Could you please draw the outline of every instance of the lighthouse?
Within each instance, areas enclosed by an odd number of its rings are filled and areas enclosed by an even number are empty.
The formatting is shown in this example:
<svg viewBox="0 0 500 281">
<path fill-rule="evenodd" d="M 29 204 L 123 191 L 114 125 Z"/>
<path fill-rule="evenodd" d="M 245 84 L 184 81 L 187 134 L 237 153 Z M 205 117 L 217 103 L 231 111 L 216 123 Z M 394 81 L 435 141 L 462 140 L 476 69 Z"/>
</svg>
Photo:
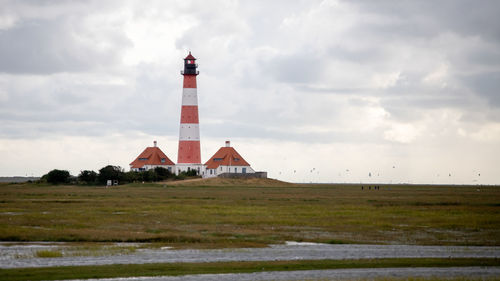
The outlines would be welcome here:
<svg viewBox="0 0 500 281">
<path fill-rule="evenodd" d="M 176 172 L 177 174 L 184 171 L 196 170 L 199 175 L 202 175 L 204 171 L 203 166 L 201 163 L 200 140 L 199 125 L 197 87 L 196 77 L 200 73 L 197 70 L 196 58 L 189 51 L 189 55 L 184 60 L 184 70 L 180 72 L 183 77 L 183 84 L 182 101 L 180 123 L 178 157 L 176 168 Z"/>
</svg>

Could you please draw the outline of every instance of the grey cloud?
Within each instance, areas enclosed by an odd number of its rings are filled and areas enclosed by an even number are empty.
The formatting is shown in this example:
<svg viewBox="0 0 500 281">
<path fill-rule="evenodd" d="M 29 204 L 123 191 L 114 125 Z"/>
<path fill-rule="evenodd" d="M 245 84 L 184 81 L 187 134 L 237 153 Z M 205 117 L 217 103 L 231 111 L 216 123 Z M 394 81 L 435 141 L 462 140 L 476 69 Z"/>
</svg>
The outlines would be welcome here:
<svg viewBox="0 0 500 281">
<path fill-rule="evenodd" d="M 375 131 L 364 132 L 353 130 L 346 131 L 333 129 L 326 132 L 303 132 L 296 128 L 292 129 L 292 124 L 285 129 L 277 129 L 268 127 L 261 124 L 253 123 L 233 122 L 229 121 L 224 123 L 224 126 L 208 124 L 201 127 L 202 138 L 204 136 L 219 138 L 254 138 L 257 136 L 262 139 L 272 139 L 282 141 L 292 141 L 308 143 L 340 143 L 344 142 L 355 143 L 363 143 L 384 142 L 383 135 Z"/>
<path fill-rule="evenodd" d="M 382 60 L 388 56 L 382 49 L 381 46 L 371 46 L 358 46 L 356 49 L 343 46 L 334 46 L 328 50 L 328 55 L 337 60 L 343 60 L 355 62 L 360 63 L 379 63 L 384 61 Z"/>
<path fill-rule="evenodd" d="M 495 72 L 490 72 L 478 74 L 463 76 L 461 77 L 466 85 L 471 89 L 471 91 L 487 101 L 491 106 L 500 107 L 500 71 L 493 71 Z"/>
<path fill-rule="evenodd" d="M 135 130 L 151 134 L 166 134 L 176 135 L 178 128 L 181 91 L 182 84 L 172 86 L 169 78 L 157 77 L 150 77 L 146 71 L 133 83 L 129 82 L 124 85 L 115 85 L 92 83 L 88 79 L 86 83 L 82 83 L 72 75 L 52 75 L 44 79 L 45 83 L 30 90 L 20 89 L 13 85 L 5 86 L 9 91 L 9 96 L 5 102 L 0 103 L 0 118 L 3 124 L 0 134 L 4 136 L 30 136 L 34 134 L 41 136 L 53 134 L 106 135 L 115 132 Z M 28 77 L 18 80 L 12 78 L 11 84 L 30 84 L 32 80 Z M 55 87 L 46 87 L 45 84 L 58 85 Z M 10 127 L 6 124 L 15 124 Z"/>
<path fill-rule="evenodd" d="M 451 31 L 468 36 L 473 35 L 480 35 L 489 40 L 500 41 L 500 26 L 497 19 L 500 8 L 500 2 L 493 0 L 478 1 L 470 0 L 445 0 L 436 2 L 431 0 L 411 1 L 378 1 L 360 0 L 347 2 L 355 5 L 361 10 L 399 20 L 395 22 L 388 21 L 391 32 L 401 31 L 399 34 L 407 34 L 410 36 L 431 36 L 441 32 Z M 387 25 L 381 22 L 378 27 L 384 29 Z"/>
<path fill-rule="evenodd" d="M 302 83 L 308 84 L 313 83 L 319 80 L 323 70 L 324 72 L 325 65 L 324 61 L 319 57 L 317 55 L 306 52 L 302 53 L 298 53 L 291 55 L 279 55 L 265 61 L 261 67 L 263 71 L 272 75 L 277 81 L 296 84 L 295 83 L 301 84 Z"/>
<path fill-rule="evenodd" d="M 105 42 L 97 42 L 85 37 L 84 31 L 79 27 L 68 21 L 58 19 L 56 20 L 33 20 L 22 22 L 10 29 L 0 31 L 0 72 L 11 73 L 17 73 L 48 74 L 60 72 L 75 72 L 91 70 L 101 67 L 107 67 L 118 64 L 121 52 L 121 48 L 129 46 L 130 42 L 123 36 L 119 34 L 110 35 Z M 96 47 L 99 43 L 110 44 L 115 47 L 103 50 Z"/>
</svg>

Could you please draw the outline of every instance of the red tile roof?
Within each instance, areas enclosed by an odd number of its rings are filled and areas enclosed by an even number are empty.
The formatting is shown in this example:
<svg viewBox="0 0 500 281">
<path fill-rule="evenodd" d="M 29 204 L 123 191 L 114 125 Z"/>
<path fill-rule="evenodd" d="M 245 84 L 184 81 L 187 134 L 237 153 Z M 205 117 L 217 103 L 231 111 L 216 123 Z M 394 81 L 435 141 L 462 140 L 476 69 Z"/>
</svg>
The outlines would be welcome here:
<svg viewBox="0 0 500 281">
<path fill-rule="evenodd" d="M 207 169 L 217 169 L 220 165 L 227 166 L 250 166 L 233 147 L 221 147 L 205 164 Z"/>
<path fill-rule="evenodd" d="M 130 163 L 131 168 L 141 168 L 145 165 L 175 165 L 161 150 L 159 147 L 147 147 L 134 161 Z M 161 161 L 162 159 L 166 160 L 162 163 Z"/>
<path fill-rule="evenodd" d="M 196 58 L 190 54 L 192 53 L 190 51 L 188 55 L 185 59 L 185 60 L 189 59 L 196 60 Z"/>
</svg>

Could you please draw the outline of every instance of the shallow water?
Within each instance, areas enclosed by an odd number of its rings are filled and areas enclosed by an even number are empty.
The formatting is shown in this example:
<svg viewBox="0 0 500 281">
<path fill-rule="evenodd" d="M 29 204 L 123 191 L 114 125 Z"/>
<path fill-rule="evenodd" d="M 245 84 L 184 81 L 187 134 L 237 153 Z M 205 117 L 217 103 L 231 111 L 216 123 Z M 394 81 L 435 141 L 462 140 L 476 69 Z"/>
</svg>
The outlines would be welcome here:
<svg viewBox="0 0 500 281">
<path fill-rule="evenodd" d="M 238 280 L 242 281 L 277 280 L 320 280 L 367 279 L 387 277 L 394 278 L 421 277 L 471 277 L 482 278 L 500 276 L 500 267 L 454 267 L 450 268 L 382 268 L 352 269 L 320 270 L 277 272 L 265 272 L 242 274 L 210 274 L 190 275 L 171 277 L 172 276 L 156 277 L 143 277 L 125 278 L 103 279 L 92 279 L 87 281 L 169 281 L 191 280 L 226 281 Z"/>
<path fill-rule="evenodd" d="M 152 249 L 139 249 L 132 253 L 98 256 L 65 256 L 57 258 L 41 258 L 35 257 L 37 251 L 51 249 L 66 252 L 73 246 L 62 243 L 28 243 L 16 244 L 0 243 L 0 268 L 42 267 L 55 266 L 84 265 L 125 264 L 192 262 L 248 261 L 285 260 L 330 259 L 392 258 L 420 258 L 424 257 L 441 258 L 451 257 L 456 258 L 500 258 L 500 247 L 434 246 L 396 245 L 369 245 L 349 244 L 337 245 L 306 243 L 290 243 L 283 245 L 273 245 L 267 248 L 214 249 L 206 250 L 173 250 L 168 248 Z M 125 243 L 116 245 L 131 246 Z"/>
</svg>

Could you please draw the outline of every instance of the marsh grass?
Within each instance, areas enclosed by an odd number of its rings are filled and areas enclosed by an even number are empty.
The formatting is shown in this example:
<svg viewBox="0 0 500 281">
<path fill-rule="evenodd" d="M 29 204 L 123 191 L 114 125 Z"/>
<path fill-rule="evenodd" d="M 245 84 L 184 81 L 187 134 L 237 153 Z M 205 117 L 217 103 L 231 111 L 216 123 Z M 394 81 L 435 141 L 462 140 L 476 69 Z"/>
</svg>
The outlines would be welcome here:
<svg viewBox="0 0 500 281">
<path fill-rule="evenodd" d="M 100 256 L 121 255 L 130 254 L 135 253 L 139 246 L 124 246 L 106 245 L 92 244 L 90 245 L 79 245 L 75 246 L 67 247 L 64 253 L 65 256 Z"/>
<path fill-rule="evenodd" d="M 228 262 L 202 263 L 176 263 L 111 265 L 89 266 L 69 266 L 36 268 L 0 269 L 0 275 L 4 281 L 23 280 L 55 280 L 126 277 L 141 276 L 180 276 L 189 274 L 245 273 L 271 271 L 315 270 L 328 269 L 357 268 L 433 267 L 472 266 L 499 266 L 499 261 L 495 259 L 424 259 L 373 259 L 351 260 L 322 260 L 266 261 Z"/>
<path fill-rule="evenodd" d="M 295 185 L 271 180 L 259 181 L 222 179 L 217 181 L 191 181 L 181 183 L 133 184 L 106 189 L 102 187 L 60 186 L 29 184 L 0 184 L 0 240 L 9 241 L 121 242 L 154 242 L 182 248 L 260 247 L 289 240 L 331 243 L 376 243 L 432 245 L 500 245 L 500 188 L 496 186 L 485 186 L 478 192 L 476 186 L 454 186 L 382 185 L 380 190 L 361 190 L 360 185 Z M 82 256 L 94 250 L 81 250 Z"/>
<path fill-rule="evenodd" d="M 38 250 L 37 252 L 36 250 L 35 256 L 41 258 L 58 258 L 63 256 L 62 252 L 58 250 Z"/>
</svg>

